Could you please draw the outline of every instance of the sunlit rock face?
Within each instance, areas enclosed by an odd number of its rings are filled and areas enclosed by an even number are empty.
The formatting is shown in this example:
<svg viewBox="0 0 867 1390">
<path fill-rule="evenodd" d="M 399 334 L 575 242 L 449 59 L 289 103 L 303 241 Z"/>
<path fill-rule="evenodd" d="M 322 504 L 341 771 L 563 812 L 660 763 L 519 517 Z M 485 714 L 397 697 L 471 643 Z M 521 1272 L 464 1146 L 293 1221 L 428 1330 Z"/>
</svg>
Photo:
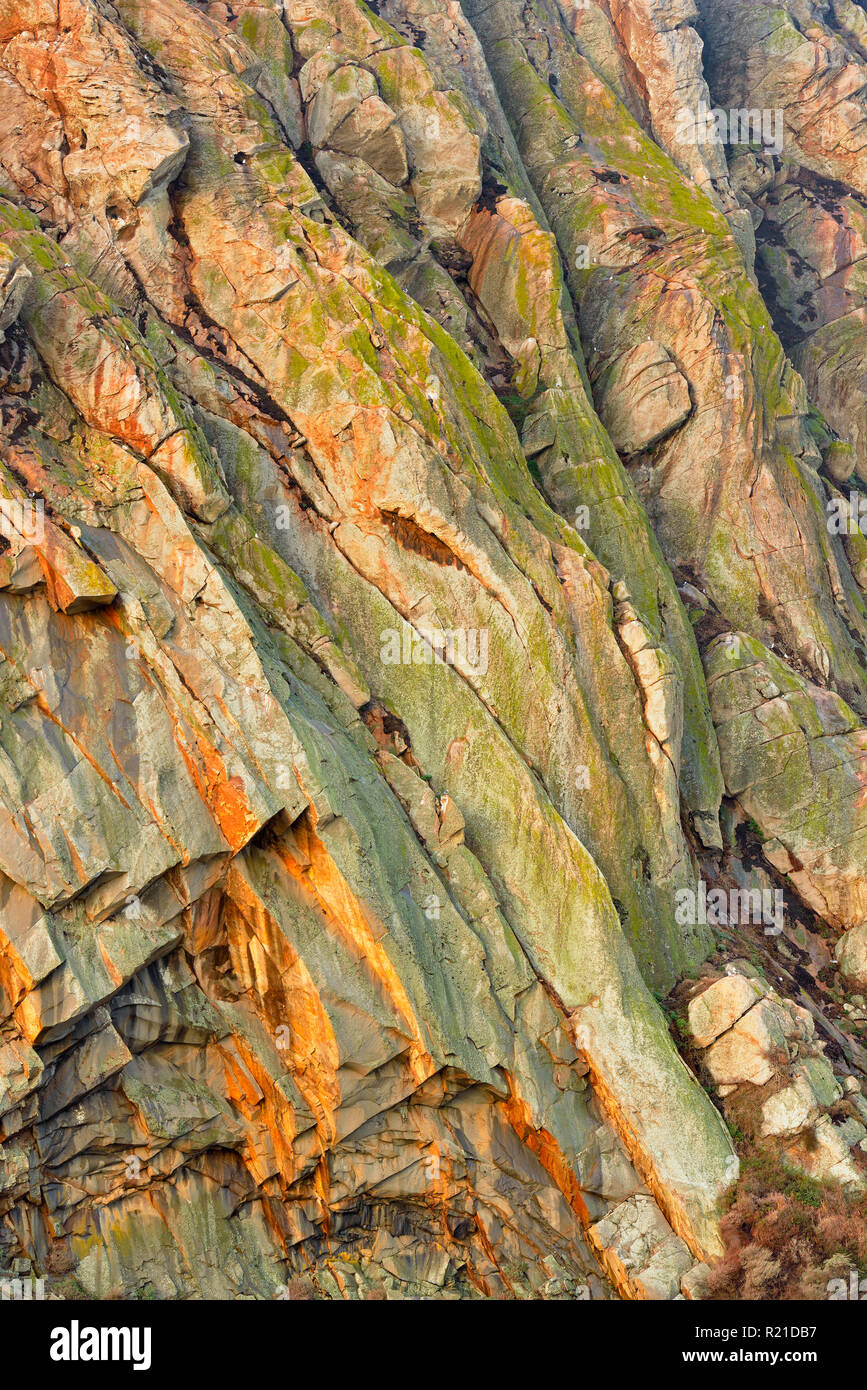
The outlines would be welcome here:
<svg viewBox="0 0 867 1390">
<path fill-rule="evenodd" d="M 865 977 L 867 561 L 859 498 L 867 467 L 862 338 L 867 30 L 855 4 L 776 3 L 538 0 L 0 0 L 0 1268 L 96 1298 L 671 1298 L 696 1296 L 702 1267 L 720 1257 L 719 1205 L 737 1164 L 722 1114 L 675 1048 L 660 1001 L 718 947 L 718 920 L 677 909 L 707 880 L 768 883 L 831 943 L 853 982 Z M 773 1134 L 820 1115 L 792 1070 L 792 1100 Z M 758 1032 L 743 1077 L 768 1079 Z"/>
</svg>

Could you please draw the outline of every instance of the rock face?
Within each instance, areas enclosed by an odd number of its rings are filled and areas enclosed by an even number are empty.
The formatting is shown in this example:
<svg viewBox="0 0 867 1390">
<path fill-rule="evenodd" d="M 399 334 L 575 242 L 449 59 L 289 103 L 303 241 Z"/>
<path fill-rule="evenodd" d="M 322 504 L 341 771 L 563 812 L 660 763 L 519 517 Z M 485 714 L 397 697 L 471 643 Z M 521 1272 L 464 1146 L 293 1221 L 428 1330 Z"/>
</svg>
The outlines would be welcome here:
<svg viewBox="0 0 867 1390">
<path fill-rule="evenodd" d="M 818 1179 L 837 1183 L 857 1193 L 867 1189 L 867 1175 L 852 1155 L 862 1158 L 867 1148 L 867 1103 L 853 1077 L 836 1078 L 827 1059 L 810 1012 L 782 998 L 745 962 L 732 962 L 728 974 L 694 993 L 688 1004 L 688 1034 L 699 1051 L 700 1061 L 722 1101 L 726 1114 L 742 1122 L 752 1137 L 777 1140 L 789 1164 Z"/>
<path fill-rule="evenodd" d="M 864 875 L 866 822 L 864 814 L 867 736 L 856 715 L 838 695 L 800 677 L 784 662 L 748 636 L 737 635 L 712 641 L 706 650 L 705 661 L 712 712 L 715 720 L 727 791 L 740 803 L 761 830 L 763 854 L 820 918 L 842 931 L 867 920 L 867 880 Z"/>
<path fill-rule="evenodd" d="M 731 179 L 754 222 L 758 253 L 757 270 L 781 338 L 804 379 L 812 401 L 851 449 L 849 472 L 854 464 L 862 481 L 867 477 L 867 417 L 864 412 L 863 358 L 867 337 L 863 295 L 867 221 L 867 114 L 863 96 L 867 79 L 867 15 L 853 0 L 835 0 L 828 6 L 812 0 L 763 0 L 745 7 L 733 0 L 700 0 L 701 23 L 707 46 L 707 74 L 714 100 L 726 107 L 770 110 L 783 138 L 778 150 L 741 149 L 731 167 Z"/>
<path fill-rule="evenodd" d="M 828 527 L 863 453 L 858 207 L 867 40 L 860 10 L 836 0 L 833 36 L 792 0 L 781 65 L 761 17 L 739 26 L 735 4 L 551 0 L 0 0 L 0 1268 L 32 1269 L 95 1297 L 273 1298 L 303 1278 L 316 1297 L 698 1297 L 704 1264 L 720 1256 L 719 1202 L 736 1164 L 727 1124 L 675 1047 L 658 1001 L 714 949 L 712 923 L 676 911 L 711 866 L 739 863 L 727 825 L 746 815 L 759 828 L 767 869 L 836 937 L 843 972 L 864 979 L 867 894 L 862 757 L 867 709 L 867 558 L 860 530 Z M 749 977 L 731 976 L 689 1004 L 710 1087 L 768 1086 L 761 1132 L 787 1140 L 812 1126 L 828 1174 L 852 1180 L 848 1140 L 829 1117 L 838 1085 L 800 1017 Z M 738 90 L 786 110 L 784 157 L 684 138 L 684 112 Z M 791 313 L 784 281 L 795 254 L 813 265 Z"/>
</svg>

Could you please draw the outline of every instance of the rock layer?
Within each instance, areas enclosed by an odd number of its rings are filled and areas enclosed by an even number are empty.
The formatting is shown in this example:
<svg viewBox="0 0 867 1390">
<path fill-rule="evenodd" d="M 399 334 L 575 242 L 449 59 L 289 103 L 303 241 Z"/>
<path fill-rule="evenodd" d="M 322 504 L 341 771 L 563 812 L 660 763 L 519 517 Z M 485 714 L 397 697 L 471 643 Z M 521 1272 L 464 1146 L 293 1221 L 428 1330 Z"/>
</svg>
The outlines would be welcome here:
<svg viewBox="0 0 867 1390">
<path fill-rule="evenodd" d="M 710 21 L 690 3 L 578 6 L 567 0 L 230 0 L 0 0 L 0 515 L 0 1266 L 31 1267 L 97 1297 L 273 1297 L 303 1278 L 318 1297 L 691 1297 L 720 1249 L 719 1199 L 732 1179 L 733 1143 L 720 1113 L 674 1047 L 659 1000 L 714 947 L 711 926 L 675 911 L 723 846 L 734 802 L 759 825 L 768 864 L 834 933 L 867 920 L 860 810 L 867 623 L 858 540 L 829 531 L 825 510 L 845 481 L 861 382 L 842 362 L 853 410 L 828 410 L 822 376 L 786 359 L 778 295 L 764 302 L 753 272 L 753 228 L 772 203 L 726 151 L 678 144 L 679 108 L 724 86 L 725 45 L 707 86 L 699 30 Z M 798 167 L 856 186 L 860 43 L 854 19 L 837 104 L 819 94 Z M 749 1082 L 767 1085 L 765 1034 L 787 1030 L 765 999 L 737 1011 L 702 997 L 709 1073 L 727 1087 L 744 1059 L 723 1055 L 748 1016 Z M 817 1111 L 794 1075 L 790 1110 Z"/>
</svg>

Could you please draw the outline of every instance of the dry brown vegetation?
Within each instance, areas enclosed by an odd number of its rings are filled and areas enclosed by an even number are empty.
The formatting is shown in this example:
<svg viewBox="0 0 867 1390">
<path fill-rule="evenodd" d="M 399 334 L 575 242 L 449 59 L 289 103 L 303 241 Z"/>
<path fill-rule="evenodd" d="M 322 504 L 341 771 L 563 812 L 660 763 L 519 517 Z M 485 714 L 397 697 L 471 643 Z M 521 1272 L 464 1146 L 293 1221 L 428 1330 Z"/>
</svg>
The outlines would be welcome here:
<svg viewBox="0 0 867 1390">
<path fill-rule="evenodd" d="M 829 1297 L 828 1283 L 835 1278 L 848 1281 L 850 1270 L 857 1270 L 859 1279 L 867 1275 L 867 1196 L 851 1197 L 837 1184 L 821 1183 L 791 1169 L 771 1150 L 751 1144 L 741 1153 L 741 1174 L 722 1224 L 727 1254 L 710 1275 L 706 1297 L 713 1300 L 821 1300 Z"/>
</svg>

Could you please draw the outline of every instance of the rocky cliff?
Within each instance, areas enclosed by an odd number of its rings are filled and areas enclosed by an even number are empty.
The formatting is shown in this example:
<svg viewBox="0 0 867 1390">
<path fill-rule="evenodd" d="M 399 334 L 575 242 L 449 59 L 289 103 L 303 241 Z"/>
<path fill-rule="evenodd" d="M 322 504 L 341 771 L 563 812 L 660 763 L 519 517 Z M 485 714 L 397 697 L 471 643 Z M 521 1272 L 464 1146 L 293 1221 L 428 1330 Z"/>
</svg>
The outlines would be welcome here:
<svg viewBox="0 0 867 1390">
<path fill-rule="evenodd" d="M 867 1133 L 853 1104 L 866 1064 L 856 990 L 867 983 L 867 400 L 862 363 L 867 342 L 867 14 L 844 0 L 457 0 L 0 0 L 0 1271 L 45 1276 L 66 1297 L 693 1298 L 724 1251 L 719 1217 L 737 1171 L 735 1105 L 749 1091 L 757 1133 L 787 1144 L 791 1162 L 860 1191 Z M 730 910 L 731 894 L 775 902 L 772 917 Z M 689 1011 L 685 1059 L 669 1025 L 681 1002 Z"/>
</svg>

